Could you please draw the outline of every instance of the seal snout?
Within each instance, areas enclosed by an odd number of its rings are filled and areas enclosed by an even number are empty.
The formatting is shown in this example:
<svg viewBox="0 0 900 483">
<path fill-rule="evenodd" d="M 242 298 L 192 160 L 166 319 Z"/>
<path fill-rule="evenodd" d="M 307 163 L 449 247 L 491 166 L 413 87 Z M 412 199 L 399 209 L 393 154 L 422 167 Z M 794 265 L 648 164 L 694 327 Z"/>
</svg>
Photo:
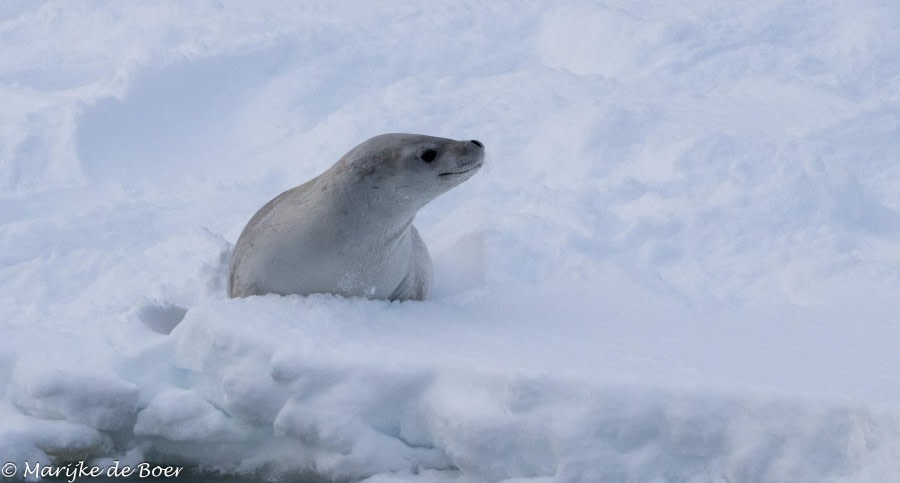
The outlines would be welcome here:
<svg viewBox="0 0 900 483">
<path fill-rule="evenodd" d="M 456 161 L 452 166 L 448 166 L 449 169 L 438 174 L 438 177 L 464 179 L 460 176 L 466 174 L 471 175 L 482 166 L 484 158 L 484 146 L 480 141 L 474 140 L 462 141 L 456 143 L 457 155 Z"/>
<path fill-rule="evenodd" d="M 469 140 L 467 148 L 468 154 L 459 164 L 460 167 L 466 168 L 466 170 L 480 167 L 484 159 L 485 152 L 483 143 L 477 140 Z"/>
</svg>

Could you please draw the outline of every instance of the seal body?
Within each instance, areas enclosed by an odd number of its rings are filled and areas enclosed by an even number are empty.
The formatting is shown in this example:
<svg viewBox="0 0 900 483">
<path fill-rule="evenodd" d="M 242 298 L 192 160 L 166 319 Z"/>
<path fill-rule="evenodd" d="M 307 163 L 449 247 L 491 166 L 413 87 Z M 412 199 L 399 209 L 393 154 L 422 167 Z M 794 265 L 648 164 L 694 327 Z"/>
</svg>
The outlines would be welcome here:
<svg viewBox="0 0 900 483">
<path fill-rule="evenodd" d="M 287 294 L 331 293 L 341 295 L 393 300 L 423 299 L 431 283 L 432 265 L 426 246 L 413 225 L 416 212 L 431 200 L 471 177 L 483 165 L 484 149 L 479 141 L 461 141 L 414 134 L 384 134 L 370 139 L 355 147 L 324 173 L 304 184 L 284 192 L 266 204 L 251 218 L 238 239 L 231 262 L 228 287 L 230 298 L 270 293 Z"/>
</svg>

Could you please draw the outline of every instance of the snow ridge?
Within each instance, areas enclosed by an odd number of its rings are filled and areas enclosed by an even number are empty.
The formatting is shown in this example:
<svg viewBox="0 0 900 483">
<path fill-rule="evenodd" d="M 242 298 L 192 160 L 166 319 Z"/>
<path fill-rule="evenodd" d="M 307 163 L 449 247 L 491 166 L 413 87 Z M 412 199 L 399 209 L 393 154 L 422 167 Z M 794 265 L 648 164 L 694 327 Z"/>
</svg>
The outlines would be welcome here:
<svg viewBox="0 0 900 483">
<path fill-rule="evenodd" d="M 744 7 L 710 2 L 563 2 L 550 5 L 415 1 L 367 3 L 223 2 L 84 5 L 54 1 L 0 4 L 0 321 L 1 453 L 8 462 L 171 462 L 206 471 L 277 480 L 305 477 L 375 481 L 900 481 L 898 442 L 900 303 L 900 83 L 899 7 L 879 2 L 762 1 Z M 343 299 L 327 295 L 226 299 L 224 283 L 232 244 L 253 212 L 277 194 L 324 171 L 353 145 L 382 132 L 413 132 L 485 142 L 487 157 L 482 173 L 423 208 L 415 221 L 435 261 L 435 288 L 429 301 L 403 303 Z"/>
</svg>

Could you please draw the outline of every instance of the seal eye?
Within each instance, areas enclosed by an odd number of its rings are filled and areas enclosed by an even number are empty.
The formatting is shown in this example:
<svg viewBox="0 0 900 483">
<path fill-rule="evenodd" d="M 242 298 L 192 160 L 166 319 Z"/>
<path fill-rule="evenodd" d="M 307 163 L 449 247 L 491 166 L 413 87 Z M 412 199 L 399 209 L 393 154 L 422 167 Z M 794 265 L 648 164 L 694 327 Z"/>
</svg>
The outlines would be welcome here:
<svg viewBox="0 0 900 483">
<path fill-rule="evenodd" d="M 436 157 L 437 153 L 437 151 L 433 149 L 426 149 L 420 156 L 420 158 L 424 161 L 429 163 L 433 161 Z"/>
</svg>

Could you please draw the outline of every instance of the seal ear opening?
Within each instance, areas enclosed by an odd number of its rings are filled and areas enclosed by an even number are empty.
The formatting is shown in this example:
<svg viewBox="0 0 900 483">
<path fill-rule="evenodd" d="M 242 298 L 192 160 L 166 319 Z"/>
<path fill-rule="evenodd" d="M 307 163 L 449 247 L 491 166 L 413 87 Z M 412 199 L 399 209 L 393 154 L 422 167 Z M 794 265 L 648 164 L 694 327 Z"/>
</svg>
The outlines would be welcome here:
<svg viewBox="0 0 900 483">
<path fill-rule="evenodd" d="M 437 151 L 433 149 L 427 149 L 419 156 L 424 162 L 428 163 L 432 162 L 437 156 Z"/>
</svg>

